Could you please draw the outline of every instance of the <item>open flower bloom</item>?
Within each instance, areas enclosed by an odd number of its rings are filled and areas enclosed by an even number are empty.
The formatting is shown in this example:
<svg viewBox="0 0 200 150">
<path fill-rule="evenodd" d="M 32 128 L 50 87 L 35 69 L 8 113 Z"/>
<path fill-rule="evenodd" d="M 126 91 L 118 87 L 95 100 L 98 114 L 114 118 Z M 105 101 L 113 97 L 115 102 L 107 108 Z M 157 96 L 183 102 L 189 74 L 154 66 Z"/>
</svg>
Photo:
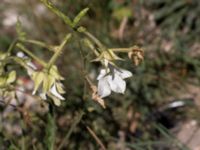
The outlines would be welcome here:
<svg viewBox="0 0 200 150">
<path fill-rule="evenodd" d="M 101 98 L 103 98 L 109 96 L 111 93 L 111 91 L 118 93 L 124 93 L 126 88 L 126 82 L 123 80 L 126 78 L 128 78 L 132 76 L 132 73 L 126 70 L 118 68 L 112 66 L 108 69 L 101 69 L 99 76 L 97 77 L 98 83 L 98 93 Z"/>
</svg>

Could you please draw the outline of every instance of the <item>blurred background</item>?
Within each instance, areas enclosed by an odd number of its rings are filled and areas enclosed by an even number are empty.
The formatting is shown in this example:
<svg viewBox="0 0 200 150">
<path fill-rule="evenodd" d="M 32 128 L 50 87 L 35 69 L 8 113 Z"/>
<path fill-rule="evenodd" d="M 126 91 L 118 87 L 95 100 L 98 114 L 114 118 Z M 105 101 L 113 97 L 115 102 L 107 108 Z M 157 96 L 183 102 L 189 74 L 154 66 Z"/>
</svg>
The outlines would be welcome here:
<svg viewBox="0 0 200 150">
<path fill-rule="evenodd" d="M 91 98 L 88 91 L 85 99 L 83 98 L 84 88 L 84 80 L 80 71 L 82 67 L 82 62 L 80 59 L 80 48 L 87 52 L 87 48 L 80 46 L 78 37 L 73 39 L 71 43 L 66 46 L 64 53 L 57 62 L 60 72 L 65 78 L 66 101 L 62 103 L 62 107 L 55 107 L 53 112 L 49 112 L 47 108 L 39 103 L 26 93 L 20 95 L 20 105 L 13 107 L 0 102 L 0 150 L 37 150 L 52 149 L 93 150 L 97 149 L 120 150 L 200 150 L 200 130 L 199 126 L 200 116 L 200 84 L 200 0 L 137 0 L 51 0 L 57 7 L 71 18 L 75 17 L 78 12 L 86 7 L 90 8 L 89 12 L 80 22 L 84 26 L 102 42 L 109 47 L 129 47 L 133 45 L 137 45 L 143 48 L 145 53 L 145 59 L 139 67 L 134 67 L 129 59 L 127 63 L 118 64 L 122 67 L 133 72 L 133 77 L 127 80 L 127 89 L 125 95 L 113 94 L 105 100 L 107 108 L 103 109 L 95 102 Z M 0 51 L 5 51 L 16 37 L 15 25 L 18 17 L 29 39 L 34 39 L 43 41 L 50 44 L 59 44 L 65 34 L 72 31 L 56 15 L 51 12 L 38 0 L 1 0 L 0 7 Z M 18 80 L 20 87 L 29 92 L 33 84 L 27 76 L 22 68 L 15 66 L 15 69 L 19 71 Z M 43 59 L 48 60 L 51 54 L 49 51 L 29 44 L 28 48 Z M 94 63 L 87 66 L 88 72 L 95 77 L 97 76 L 98 63 Z M 82 110 L 85 114 L 79 123 L 79 120 Z M 121 57 L 127 58 L 127 56 L 122 55 Z M 54 114 L 51 118 L 49 113 Z"/>
</svg>

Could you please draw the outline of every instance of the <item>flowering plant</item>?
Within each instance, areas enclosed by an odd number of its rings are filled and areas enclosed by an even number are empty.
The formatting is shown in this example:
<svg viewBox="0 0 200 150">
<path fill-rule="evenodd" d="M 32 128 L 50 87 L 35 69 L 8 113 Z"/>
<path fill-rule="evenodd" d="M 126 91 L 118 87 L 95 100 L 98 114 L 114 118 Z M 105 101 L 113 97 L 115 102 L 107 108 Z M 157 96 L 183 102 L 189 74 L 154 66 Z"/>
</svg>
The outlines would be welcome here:
<svg viewBox="0 0 200 150">
<path fill-rule="evenodd" d="M 60 68 L 55 65 L 57 60 L 65 49 L 65 45 L 69 43 L 70 40 L 73 36 L 75 34 L 81 37 L 81 44 L 85 45 L 92 51 L 94 59 L 93 59 L 88 62 L 100 62 L 102 66 L 99 74 L 97 78 L 98 83 L 96 87 L 92 80 L 89 76 L 86 69 L 84 70 L 85 74 L 84 78 L 89 84 L 92 91 L 92 99 L 96 101 L 103 107 L 106 107 L 103 99 L 111 94 L 111 91 L 124 94 L 126 88 L 126 84 L 125 79 L 131 77 L 132 73 L 129 71 L 121 68 L 117 65 L 117 61 L 125 61 L 117 55 L 120 53 L 127 53 L 134 65 L 138 65 L 143 59 L 143 50 L 137 46 L 133 46 L 128 48 L 109 48 L 93 35 L 84 27 L 79 24 L 81 19 L 85 16 L 89 9 L 88 7 L 84 9 L 72 20 L 53 5 L 50 1 L 46 0 L 40 0 L 42 3 L 60 18 L 62 19 L 67 26 L 74 31 L 70 33 L 67 33 L 60 44 L 55 46 L 50 45 L 40 41 L 33 40 L 27 39 L 26 35 L 23 31 L 19 20 L 17 24 L 17 29 L 18 37 L 15 39 L 6 52 L 0 54 L 0 97 L 8 96 L 8 95 L 16 91 L 17 70 L 7 70 L 5 69 L 7 65 L 14 62 L 20 65 L 27 71 L 28 75 L 32 80 L 34 84 L 34 88 L 32 90 L 31 95 L 35 96 L 39 99 L 46 100 L 48 99 L 58 106 L 61 105 L 61 100 L 65 100 L 65 91 L 63 86 L 62 81 L 65 80 L 65 76 L 61 76 L 58 68 Z M 48 62 L 43 60 L 26 48 L 25 43 L 33 44 L 42 47 L 44 47 L 54 53 Z M 15 55 L 15 51 L 17 51 L 17 55 Z M 40 64 L 39 68 L 36 64 Z"/>
</svg>

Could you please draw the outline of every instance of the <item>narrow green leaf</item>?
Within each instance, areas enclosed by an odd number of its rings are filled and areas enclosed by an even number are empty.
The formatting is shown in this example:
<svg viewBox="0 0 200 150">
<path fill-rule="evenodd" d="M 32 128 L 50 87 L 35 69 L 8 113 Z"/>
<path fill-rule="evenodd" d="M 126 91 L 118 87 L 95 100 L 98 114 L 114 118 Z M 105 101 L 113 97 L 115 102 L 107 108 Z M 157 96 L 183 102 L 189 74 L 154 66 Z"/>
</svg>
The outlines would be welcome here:
<svg viewBox="0 0 200 150">
<path fill-rule="evenodd" d="M 69 17 L 67 16 L 58 9 L 48 0 L 39 0 L 54 13 L 59 17 L 68 25 L 71 27 L 73 27 L 73 24 Z"/>
<path fill-rule="evenodd" d="M 48 113 L 48 117 L 46 129 L 45 143 L 47 150 L 54 150 L 54 147 L 56 135 L 56 125 L 54 115 L 50 113 Z"/>
<path fill-rule="evenodd" d="M 73 22 L 73 27 L 77 26 L 77 25 L 80 21 L 86 14 L 88 12 L 89 8 L 86 8 L 84 9 L 80 12 L 79 13 L 74 19 Z"/>
</svg>

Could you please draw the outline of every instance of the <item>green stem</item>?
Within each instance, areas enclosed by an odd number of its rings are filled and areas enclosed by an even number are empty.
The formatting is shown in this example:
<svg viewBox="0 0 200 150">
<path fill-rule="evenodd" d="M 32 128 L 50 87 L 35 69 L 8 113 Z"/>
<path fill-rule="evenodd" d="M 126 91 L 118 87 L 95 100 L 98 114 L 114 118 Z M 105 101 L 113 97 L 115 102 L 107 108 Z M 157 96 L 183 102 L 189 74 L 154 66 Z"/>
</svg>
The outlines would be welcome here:
<svg viewBox="0 0 200 150">
<path fill-rule="evenodd" d="M 16 63 L 20 65 L 27 70 L 29 69 L 29 70 L 33 71 L 35 70 L 30 67 L 28 67 L 26 63 L 19 58 L 17 57 L 10 57 L 10 60 L 12 60 L 16 62 Z"/>
<path fill-rule="evenodd" d="M 46 132 L 45 143 L 47 147 L 45 147 L 49 150 L 54 150 L 56 136 L 56 132 L 57 128 L 55 120 L 55 110 L 52 104 L 49 104 L 49 114 L 48 112 L 47 117 Z"/>
<path fill-rule="evenodd" d="M 113 51 L 114 52 L 122 52 L 126 53 L 132 51 L 133 50 L 134 52 L 134 50 L 138 51 L 136 50 L 140 51 L 144 51 L 142 49 L 135 45 L 134 46 L 127 48 L 110 48 L 109 50 Z"/>
<path fill-rule="evenodd" d="M 63 139 L 61 143 L 58 147 L 57 150 L 60 150 L 64 145 L 71 135 L 73 131 L 78 124 L 81 120 L 84 114 L 84 113 L 82 110 L 74 122 L 66 135 Z"/>
<path fill-rule="evenodd" d="M 79 33 L 82 33 L 94 42 L 100 49 L 101 50 L 107 49 L 105 47 L 98 39 L 85 29 L 86 30 L 84 30 L 81 32 Z"/>
<path fill-rule="evenodd" d="M 63 21 L 72 28 L 74 28 L 73 23 L 70 19 L 69 17 L 68 17 L 58 9 L 48 0 L 39 0 L 53 12 L 58 16 L 61 18 L 62 18 Z"/>
<path fill-rule="evenodd" d="M 63 41 L 58 48 L 50 60 L 48 64 L 48 67 L 50 67 L 54 64 L 61 53 L 65 44 L 66 44 L 71 37 L 71 34 L 67 34 L 64 39 Z"/>
<path fill-rule="evenodd" d="M 22 42 L 33 44 L 35 45 L 49 49 L 50 51 L 54 51 L 53 48 L 53 46 L 49 46 L 47 45 L 43 42 L 35 40 L 22 40 Z"/>
<path fill-rule="evenodd" d="M 84 39 L 84 43 L 90 48 L 97 57 L 100 55 L 98 51 L 96 50 L 94 46 L 90 41 L 89 39 Z"/>
<path fill-rule="evenodd" d="M 41 64 L 41 65 L 46 66 L 46 63 L 39 58 L 27 49 L 21 44 L 19 43 L 18 42 L 17 47 L 27 54 L 28 55 L 34 59 Z"/>
<path fill-rule="evenodd" d="M 126 53 L 131 51 L 133 49 L 131 48 L 110 48 L 108 49 L 114 52 L 122 52 Z"/>
<path fill-rule="evenodd" d="M 8 49 L 7 52 L 10 53 L 11 53 L 11 52 L 14 48 L 18 42 L 18 39 L 15 39 L 11 44 Z"/>
<path fill-rule="evenodd" d="M 72 29 L 79 33 L 81 33 L 88 37 L 98 46 L 101 51 L 107 50 L 106 49 L 106 47 L 95 37 L 84 28 L 82 27 L 78 27 L 80 28 L 76 29 L 76 23 L 77 21 L 75 21 L 76 20 L 78 20 L 75 17 L 75 19 L 74 22 L 71 21 L 70 18 L 63 13 L 57 8 L 48 0 L 39 0 L 47 7 L 59 17 Z M 77 17 L 78 19 L 79 21 L 80 17 L 84 15 L 88 10 L 88 8 L 84 9 Z"/>
</svg>

